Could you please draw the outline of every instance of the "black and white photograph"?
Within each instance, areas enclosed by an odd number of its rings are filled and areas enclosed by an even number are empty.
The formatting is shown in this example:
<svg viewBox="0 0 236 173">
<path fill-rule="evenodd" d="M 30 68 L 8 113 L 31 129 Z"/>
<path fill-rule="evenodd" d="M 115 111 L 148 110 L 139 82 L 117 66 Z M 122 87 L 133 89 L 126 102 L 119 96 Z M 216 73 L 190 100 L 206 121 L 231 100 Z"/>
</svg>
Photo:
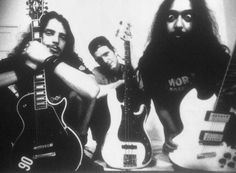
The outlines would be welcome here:
<svg viewBox="0 0 236 173">
<path fill-rule="evenodd" d="M 0 0 L 0 172 L 128 172 L 132 171 L 151 172 L 187 172 L 236 172 L 236 0 L 231 0 Z"/>
</svg>

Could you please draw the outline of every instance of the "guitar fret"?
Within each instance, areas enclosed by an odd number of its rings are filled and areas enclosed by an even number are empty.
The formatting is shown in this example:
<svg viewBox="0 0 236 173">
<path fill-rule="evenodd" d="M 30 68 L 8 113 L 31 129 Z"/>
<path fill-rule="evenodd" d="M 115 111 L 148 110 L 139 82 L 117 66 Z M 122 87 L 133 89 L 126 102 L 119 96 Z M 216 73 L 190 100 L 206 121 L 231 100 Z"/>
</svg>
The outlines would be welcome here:
<svg viewBox="0 0 236 173">
<path fill-rule="evenodd" d="M 36 106 L 36 108 L 34 109 L 39 110 L 46 109 L 48 107 L 45 105 L 41 106 Z"/>
<path fill-rule="evenodd" d="M 46 97 L 45 96 L 43 97 L 37 97 L 36 100 L 39 101 L 43 100 L 46 101 Z"/>
<path fill-rule="evenodd" d="M 37 80 L 38 79 L 44 79 L 44 75 L 43 74 L 39 74 L 35 76 Z"/>
<path fill-rule="evenodd" d="M 45 87 L 45 85 L 39 85 L 35 86 L 36 91 L 38 89 L 44 89 Z"/>
<path fill-rule="evenodd" d="M 46 105 L 46 101 L 42 101 L 44 102 L 37 102 L 36 105 L 38 106 L 42 105 Z"/>
<path fill-rule="evenodd" d="M 40 91 L 37 91 L 35 92 L 36 96 L 41 95 L 45 95 L 46 94 L 44 90 Z"/>
</svg>

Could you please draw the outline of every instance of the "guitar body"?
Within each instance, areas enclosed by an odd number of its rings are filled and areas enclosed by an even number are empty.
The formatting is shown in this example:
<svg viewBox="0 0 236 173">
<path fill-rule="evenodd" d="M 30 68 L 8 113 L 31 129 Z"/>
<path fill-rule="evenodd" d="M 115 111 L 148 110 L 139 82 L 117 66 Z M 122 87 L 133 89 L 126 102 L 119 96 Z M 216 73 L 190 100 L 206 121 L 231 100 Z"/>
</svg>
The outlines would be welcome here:
<svg viewBox="0 0 236 173">
<path fill-rule="evenodd" d="M 105 162 L 111 167 L 118 169 L 122 169 L 127 170 L 145 167 L 151 160 L 152 153 L 151 148 L 150 141 L 148 137 L 144 127 L 144 123 L 147 117 L 147 111 L 145 106 L 141 105 L 139 112 L 128 116 L 129 117 L 125 121 L 124 114 L 123 104 L 118 101 L 116 95 L 116 90 L 113 90 L 108 94 L 107 99 L 108 106 L 110 113 L 110 117 L 111 123 L 105 138 L 104 144 L 102 148 L 102 155 Z M 127 122 L 128 124 L 128 130 L 127 130 Z"/>
<path fill-rule="evenodd" d="M 77 170 L 81 163 L 83 152 L 80 140 L 73 130 L 68 127 L 65 123 L 63 119 L 63 115 L 68 101 L 64 97 L 59 103 L 52 103 L 48 101 L 48 105 L 47 109 L 35 110 L 34 105 L 34 93 L 29 93 L 22 97 L 18 102 L 17 107 L 17 111 L 21 119 L 23 124 L 23 128 L 14 145 L 11 154 L 11 162 L 13 169 L 18 171 L 21 170 L 30 171 L 28 170 L 37 171 L 50 171 L 73 170 Z"/>
<path fill-rule="evenodd" d="M 220 144 L 210 145 L 206 145 L 199 142 L 201 132 L 205 131 L 212 132 L 221 132 L 223 133 L 226 123 L 222 122 L 218 122 L 206 121 L 206 112 L 213 109 L 217 97 L 214 95 L 210 98 L 206 100 L 201 100 L 197 98 L 197 89 L 193 89 L 185 96 L 180 105 L 180 111 L 181 119 L 184 125 L 183 131 L 177 136 L 172 140 L 178 144 L 178 148 L 174 152 L 169 154 L 169 156 L 172 162 L 181 167 L 191 169 L 211 171 L 228 172 L 236 172 L 236 150 L 226 145 L 226 143 L 222 142 Z"/>
</svg>

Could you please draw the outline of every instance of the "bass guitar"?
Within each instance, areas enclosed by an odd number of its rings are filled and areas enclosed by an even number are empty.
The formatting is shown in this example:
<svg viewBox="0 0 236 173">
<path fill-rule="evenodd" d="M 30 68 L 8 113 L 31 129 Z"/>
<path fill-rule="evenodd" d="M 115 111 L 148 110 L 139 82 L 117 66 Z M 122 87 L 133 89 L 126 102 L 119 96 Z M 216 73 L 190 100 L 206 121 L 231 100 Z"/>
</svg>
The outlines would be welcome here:
<svg viewBox="0 0 236 173">
<path fill-rule="evenodd" d="M 17 107 L 17 112 L 22 122 L 23 127 L 13 146 L 11 154 L 11 167 L 17 171 L 73 171 L 78 170 L 82 160 L 83 153 L 83 149 L 79 138 L 76 134 L 64 121 L 64 115 L 67 105 L 67 100 L 64 98 L 57 102 L 52 102 L 48 99 L 47 92 L 47 86 L 45 69 L 43 69 L 34 75 L 33 84 L 34 91 L 25 95 L 18 100 Z M 27 2 L 30 11 L 29 15 L 33 19 L 31 25 L 33 40 L 42 40 L 39 36 L 39 24 L 40 16 L 42 16 L 45 8 L 44 0 L 28 0 Z"/>
<path fill-rule="evenodd" d="M 108 106 L 110 113 L 110 125 L 105 138 L 104 144 L 102 148 L 102 156 L 105 162 L 111 167 L 117 169 L 127 170 L 131 170 L 146 167 L 151 160 L 152 152 L 149 138 L 145 130 L 145 122 L 147 118 L 147 109 L 145 104 L 139 104 L 136 102 L 138 97 L 140 96 L 140 90 L 138 89 L 137 82 L 135 78 L 135 74 L 132 68 L 131 64 L 130 47 L 130 43 L 129 39 L 131 35 L 130 32 L 130 25 L 127 25 L 123 36 L 120 36 L 124 42 L 125 52 L 125 69 L 124 74 L 125 78 L 124 95 L 124 99 L 121 103 L 117 98 L 117 91 L 113 90 L 108 94 L 107 99 Z"/>
<path fill-rule="evenodd" d="M 180 105 L 180 113 L 181 119 L 184 125 L 183 131 L 177 136 L 173 140 L 178 146 L 177 150 L 169 154 L 169 156 L 172 162 L 181 167 L 189 169 L 210 171 L 229 172 L 236 172 L 236 146 L 231 146 L 227 144 L 224 140 L 225 129 L 229 121 L 233 119 L 235 115 L 230 112 L 226 113 L 218 110 L 219 102 L 221 94 L 219 92 L 218 96 L 214 95 L 210 98 L 206 100 L 200 100 L 196 89 L 192 89 L 183 99 Z M 232 68 L 232 60 L 230 60 L 225 74 L 221 89 L 222 91 L 224 84 L 229 84 L 230 80 L 232 81 L 231 75 L 227 75 L 230 68 Z"/>
</svg>

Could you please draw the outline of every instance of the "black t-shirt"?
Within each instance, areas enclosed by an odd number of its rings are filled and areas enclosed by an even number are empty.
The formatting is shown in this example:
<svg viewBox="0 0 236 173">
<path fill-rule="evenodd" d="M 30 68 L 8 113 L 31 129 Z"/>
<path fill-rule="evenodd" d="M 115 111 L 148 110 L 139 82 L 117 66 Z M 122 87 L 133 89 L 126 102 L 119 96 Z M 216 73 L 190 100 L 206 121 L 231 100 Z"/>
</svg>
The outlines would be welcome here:
<svg viewBox="0 0 236 173">
<path fill-rule="evenodd" d="M 210 97 L 213 93 L 217 93 L 222 83 L 223 77 L 226 71 L 227 64 L 229 59 L 229 54 L 224 54 L 224 55 L 217 57 L 211 62 L 203 57 L 199 58 L 197 55 L 196 57 L 185 55 L 177 55 L 172 57 L 168 57 L 164 58 L 155 64 L 155 63 L 142 74 L 145 89 L 148 94 L 150 98 L 157 100 L 159 104 L 169 110 L 175 107 L 175 110 L 183 98 L 192 88 L 196 88 L 198 91 L 199 97 L 205 98 Z M 179 56 L 188 56 L 186 57 L 181 57 Z"/>
</svg>

